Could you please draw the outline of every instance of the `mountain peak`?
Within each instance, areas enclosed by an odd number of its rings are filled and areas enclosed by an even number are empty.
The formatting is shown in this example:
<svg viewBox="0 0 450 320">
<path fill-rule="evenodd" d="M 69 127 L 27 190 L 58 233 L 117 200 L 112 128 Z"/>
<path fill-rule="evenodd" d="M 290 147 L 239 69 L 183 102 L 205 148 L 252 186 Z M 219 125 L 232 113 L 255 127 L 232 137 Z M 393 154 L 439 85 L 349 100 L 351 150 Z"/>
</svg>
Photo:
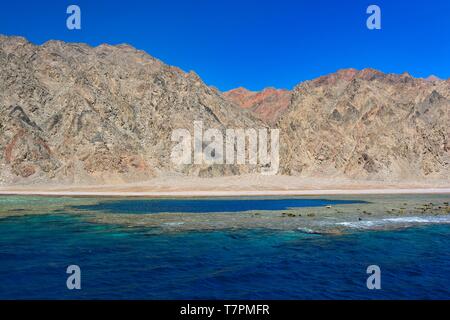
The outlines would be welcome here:
<svg viewBox="0 0 450 320">
<path fill-rule="evenodd" d="M 361 79 L 368 80 L 372 80 L 376 79 L 381 78 L 386 74 L 378 70 L 371 68 L 366 68 L 357 73 L 357 77 Z"/>
<path fill-rule="evenodd" d="M 244 94 L 251 93 L 254 91 L 251 91 L 246 88 L 241 86 L 242 87 L 238 87 L 234 89 L 232 89 L 226 92 L 231 93 Z"/>
<path fill-rule="evenodd" d="M 431 82 L 441 81 L 443 80 L 438 77 L 434 75 L 431 75 L 426 78 L 425 79 L 426 81 Z"/>
<path fill-rule="evenodd" d="M 408 72 L 407 71 L 403 72 L 400 76 L 406 78 L 413 78 L 411 74 Z"/>
</svg>

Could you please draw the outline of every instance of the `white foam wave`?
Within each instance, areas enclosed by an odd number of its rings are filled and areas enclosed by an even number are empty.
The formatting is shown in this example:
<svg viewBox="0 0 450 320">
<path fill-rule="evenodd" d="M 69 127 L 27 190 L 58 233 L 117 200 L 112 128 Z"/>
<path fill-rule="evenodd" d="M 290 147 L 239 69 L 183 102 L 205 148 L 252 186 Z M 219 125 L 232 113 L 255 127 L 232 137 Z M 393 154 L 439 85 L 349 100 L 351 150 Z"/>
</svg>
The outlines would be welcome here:
<svg viewBox="0 0 450 320">
<path fill-rule="evenodd" d="M 160 225 L 169 226 L 179 226 L 184 224 L 184 222 L 165 222 L 167 223 L 163 223 Z"/>
<path fill-rule="evenodd" d="M 304 233 L 313 234 L 317 233 L 318 232 L 314 230 L 309 228 L 297 228 L 297 230 Z"/>
<path fill-rule="evenodd" d="M 374 220 L 366 220 L 350 222 L 340 222 L 335 224 L 350 228 L 364 229 L 368 229 L 376 227 L 380 227 L 385 226 L 391 224 L 402 224 L 406 225 L 425 224 L 445 224 L 450 223 L 450 216 L 427 216 L 425 217 L 412 216 L 408 217 L 387 218 Z"/>
</svg>

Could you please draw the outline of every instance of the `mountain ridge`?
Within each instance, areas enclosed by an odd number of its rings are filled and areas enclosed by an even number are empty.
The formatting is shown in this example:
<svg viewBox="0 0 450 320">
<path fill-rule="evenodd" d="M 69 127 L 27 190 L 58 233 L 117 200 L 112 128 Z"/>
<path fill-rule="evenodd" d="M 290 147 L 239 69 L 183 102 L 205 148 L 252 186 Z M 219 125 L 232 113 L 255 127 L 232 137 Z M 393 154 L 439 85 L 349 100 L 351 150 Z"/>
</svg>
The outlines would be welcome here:
<svg viewBox="0 0 450 320">
<path fill-rule="evenodd" d="M 372 69 L 343 69 L 331 74 L 299 83 L 291 90 L 268 88 L 260 92 L 252 92 L 243 88 L 222 93 L 216 89 L 205 84 L 194 71 L 184 72 L 126 44 L 93 46 L 50 40 L 41 45 L 34 45 L 24 38 L 0 36 L 0 184 L 62 182 L 70 184 L 89 183 L 95 184 L 140 181 L 167 174 L 176 174 L 206 177 L 257 173 L 259 168 L 246 165 L 198 165 L 176 166 L 169 160 L 173 143 L 170 136 L 173 129 L 186 128 L 192 131 L 193 121 L 203 121 L 206 128 L 276 128 L 281 130 L 280 151 L 281 174 L 300 176 L 349 177 L 353 179 L 449 179 L 449 130 L 450 80 L 420 79 L 405 73 L 400 75 L 388 74 Z"/>
</svg>

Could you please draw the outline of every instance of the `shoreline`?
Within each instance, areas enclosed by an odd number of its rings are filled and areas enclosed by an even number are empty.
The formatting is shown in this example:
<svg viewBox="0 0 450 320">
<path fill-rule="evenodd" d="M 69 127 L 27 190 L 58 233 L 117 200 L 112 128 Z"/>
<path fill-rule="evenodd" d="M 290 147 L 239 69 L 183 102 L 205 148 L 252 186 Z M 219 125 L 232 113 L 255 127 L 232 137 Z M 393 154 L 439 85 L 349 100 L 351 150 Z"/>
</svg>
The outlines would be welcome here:
<svg viewBox="0 0 450 320">
<path fill-rule="evenodd" d="M 232 176 L 205 178 L 180 176 L 162 176 L 139 182 L 111 181 L 112 180 L 91 184 L 53 184 L 39 183 L 28 185 L 0 185 L 0 195 L 62 196 L 83 197 L 114 197 L 181 198 L 230 197 L 273 196 L 310 196 L 337 195 L 428 194 L 450 194 L 450 181 L 445 180 L 435 181 L 389 181 L 357 180 L 337 178 L 324 178 L 281 176 L 243 175 L 239 176 Z"/>
<path fill-rule="evenodd" d="M 45 190 L 41 191 L 37 190 L 28 190 L 6 189 L 0 190 L 0 196 L 41 196 L 70 197 L 136 197 L 159 198 L 165 197 L 174 198 L 196 198 L 219 197 L 238 197 L 267 196 L 305 196 L 336 195 L 372 195 L 431 194 L 450 194 L 450 188 L 381 188 L 377 189 L 327 189 L 305 190 L 237 190 L 239 191 L 225 190 L 202 191 L 196 190 L 170 191 L 110 191 L 91 191 Z"/>
</svg>

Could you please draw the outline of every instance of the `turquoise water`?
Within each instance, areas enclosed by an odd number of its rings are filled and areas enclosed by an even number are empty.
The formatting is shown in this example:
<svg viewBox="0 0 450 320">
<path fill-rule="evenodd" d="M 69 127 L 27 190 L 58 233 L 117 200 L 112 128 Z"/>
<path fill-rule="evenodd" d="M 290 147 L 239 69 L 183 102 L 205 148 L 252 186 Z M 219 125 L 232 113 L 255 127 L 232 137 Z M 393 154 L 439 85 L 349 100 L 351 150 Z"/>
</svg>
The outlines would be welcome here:
<svg viewBox="0 0 450 320">
<path fill-rule="evenodd" d="M 98 225 L 86 222 L 82 217 L 63 213 L 42 215 L 0 218 L 0 299 L 46 299 L 50 298 L 63 299 L 243 299 L 421 299 L 450 299 L 450 225 L 425 226 L 394 231 L 366 231 L 337 236 L 308 234 L 294 231 L 248 230 L 228 230 L 222 231 L 162 233 L 156 229 Z M 373 264 L 380 265 L 382 272 L 382 290 L 375 291 L 366 289 L 366 267 Z M 82 290 L 69 291 L 66 287 L 66 267 L 73 264 L 79 265 L 82 272 Z"/>
</svg>

